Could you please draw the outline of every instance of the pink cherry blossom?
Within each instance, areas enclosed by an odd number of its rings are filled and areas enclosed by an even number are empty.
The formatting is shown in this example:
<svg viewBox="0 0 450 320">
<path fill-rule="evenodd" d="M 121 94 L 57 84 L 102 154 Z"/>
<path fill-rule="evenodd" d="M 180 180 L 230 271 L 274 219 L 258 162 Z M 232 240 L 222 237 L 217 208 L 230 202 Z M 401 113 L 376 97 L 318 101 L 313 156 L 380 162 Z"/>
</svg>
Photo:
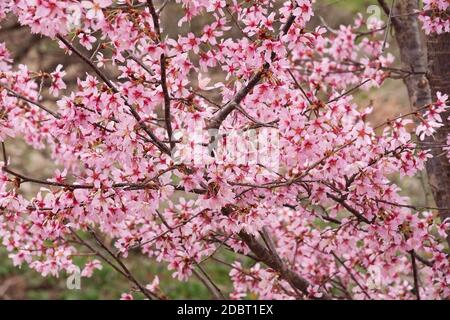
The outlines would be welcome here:
<svg viewBox="0 0 450 320">
<path fill-rule="evenodd" d="M 101 262 L 98 260 L 92 260 L 85 265 L 81 273 L 81 276 L 84 277 L 92 277 L 93 274 L 95 269 L 101 270 L 102 268 Z"/>
<path fill-rule="evenodd" d="M 87 11 L 86 17 L 89 19 L 95 19 L 100 20 L 104 19 L 104 15 L 102 9 L 107 7 L 111 5 L 113 1 L 109 0 L 93 0 L 91 1 L 82 1 L 81 3 L 82 7 L 86 9 Z"/>
<path fill-rule="evenodd" d="M 446 12 L 450 5 L 449 1 L 443 0 L 424 0 L 423 11 L 420 13 L 419 18 L 423 24 L 423 28 L 426 34 L 435 33 L 440 34 L 450 32 L 450 21 L 448 18 L 448 13 Z"/>
</svg>

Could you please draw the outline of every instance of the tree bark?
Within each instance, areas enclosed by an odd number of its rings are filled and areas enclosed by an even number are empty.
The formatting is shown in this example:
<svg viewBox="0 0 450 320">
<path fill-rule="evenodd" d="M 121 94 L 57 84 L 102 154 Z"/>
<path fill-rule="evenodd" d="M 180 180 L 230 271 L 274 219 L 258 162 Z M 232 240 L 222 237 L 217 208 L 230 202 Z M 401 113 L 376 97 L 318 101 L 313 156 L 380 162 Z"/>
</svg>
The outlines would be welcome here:
<svg viewBox="0 0 450 320">
<path fill-rule="evenodd" d="M 280 277 L 287 281 L 294 288 L 302 293 L 306 296 L 308 296 L 308 288 L 310 285 L 307 280 L 306 280 L 300 276 L 295 272 L 286 266 L 286 265 L 278 255 L 277 253 L 268 249 L 258 242 L 258 241 L 254 236 L 249 234 L 242 230 L 239 234 L 241 238 L 247 245 L 260 261 L 264 263 L 271 268 L 279 273 Z M 327 300 L 332 299 L 324 292 L 322 292 L 323 295 L 321 299 L 325 299 Z"/>
<path fill-rule="evenodd" d="M 428 72 L 427 76 L 430 84 L 433 99 L 439 91 L 450 96 L 450 33 L 445 33 L 440 35 L 431 35 L 427 37 L 428 59 Z M 441 208 L 445 208 L 448 210 L 441 210 L 440 215 L 442 220 L 450 217 L 450 180 L 450 160 L 447 156 L 447 152 L 441 147 L 431 149 L 434 157 L 427 162 L 427 169 L 430 183 L 437 206 Z M 444 126 L 438 129 L 434 136 L 435 143 L 442 145 L 446 144 L 447 138 L 450 133 L 450 109 L 440 116 L 442 116 Z M 450 230 L 447 231 L 447 241 L 450 247 Z"/>
<path fill-rule="evenodd" d="M 393 10 L 392 26 L 394 27 L 396 40 L 398 44 L 400 52 L 400 56 L 404 70 L 411 72 L 403 79 L 406 85 L 412 108 L 418 109 L 432 102 L 430 87 L 426 77 L 427 69 L 427 60 L 426 49 L 420 26 L 416 16 L 409 14 L 419 8 L 417 0 L 397 0 Z"/>
<path fill-rule="evenodd" d="M 419 9 L 419 0 L 397 0 L 392 12 L 392 23 L 400 52 L 400 56 L 404 69 L 410 73 L 404 78 L 412 108 L 416 110 L 431 103 L 436 97 L 436 92 L 440 91 L 450 95 L 450 34 L 428 36 L 425 41 L 417 16 L 412 13 Z M 450 112 L 446 112 L 442 117 L 444 126 L 438 129 L 434 135 L 425 139 L 425 144 L 429 145 L 433 158 L 428 161 L 426 165 L 429 183 L 437 206 L 443 209 L 438 212 L 442 221 L 450 216 L 450 210 L 444 210 L 450 208 L 450 163 L 442 146 L 446 144 L 447 136 L 450 131 L 450 123 L 448 119 Z M 389 15 L 389 8 L 384 0 L 378 1 Z M 447 241 L 450 247 L 450 233 L 447 233 Z"/>
</svg>

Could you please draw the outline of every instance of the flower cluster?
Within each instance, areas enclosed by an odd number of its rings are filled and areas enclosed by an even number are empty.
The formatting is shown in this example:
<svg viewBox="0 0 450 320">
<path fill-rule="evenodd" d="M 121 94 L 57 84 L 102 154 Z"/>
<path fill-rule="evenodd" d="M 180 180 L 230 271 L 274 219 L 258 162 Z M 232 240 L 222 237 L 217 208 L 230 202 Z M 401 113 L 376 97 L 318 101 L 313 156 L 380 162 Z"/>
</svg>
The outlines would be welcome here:
<svg viewBox="0 0 450 320">
<path fill-rule="evenodd" d="M 449 10 L 450 2 L 446 0 L 424 0 L 423 11 L 420 13 L 419 18 L 423 24 L 423 28 L 427 34 L 434 33 L 440 34 L 450 32 L 450 27 Z"/>
<path fill-rule="evenodd" d="M 427 136 L 432 136 L 436 129 L 443 126 L 441 114 L 448 110 L 448 95 L 444 95 L 438 91 L 437 96 L 437 101 L 429 106 L 427 106 L 426 110 L 423 114 L 423 117 L 420 117 L 420 125 L 417 126 L 416 131 L 417 136 L 422 140 Z"/>
</svg>

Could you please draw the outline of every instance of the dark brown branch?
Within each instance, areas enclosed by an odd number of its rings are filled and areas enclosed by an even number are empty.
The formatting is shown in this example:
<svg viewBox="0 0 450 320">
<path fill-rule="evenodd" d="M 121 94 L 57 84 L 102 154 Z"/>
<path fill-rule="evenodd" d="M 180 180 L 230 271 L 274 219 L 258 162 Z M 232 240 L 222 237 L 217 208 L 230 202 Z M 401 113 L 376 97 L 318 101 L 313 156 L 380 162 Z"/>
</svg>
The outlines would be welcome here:
<svg viewBox="0 0 450 320">
<path fill-rule="evenodd" d="M 387 28 L 387 25 L 384 26 L 373 30 L 371 30 L 364 32 L 358 32 L 356 36 L 355 40 L 359 38 L 371 35 L 384 30 Z M 353 71 L 348 71 L 351 72 Z"/>
<path fill-rule="evenodd" d="M 42 185 L 61 187 L 71 189 L 91 189 L 95 186 L 91 185 L 87 185 L 71 184 L 61 183 L 43 180 L 33 178 L 23 175 L 12 170 L 5 166 L 2 169 L 3 171 L 12 175 L 20 179 L 21 183 L 30 182 Z"/>
<path fill-rule="evenodd" d="M 120 274 L 126 278 L 128 278 L 124 272 L 108 258 L 105 256 L 100 252 L 94 248 L 91 244 L 80 237 L 73 228 L 69 227 L 69 229 L 78 241 L 77 242 L 83 245 L 94 253 L 104 261 L 107 263 Z"/>
<path fill-rule="evenodd" d="M 76 184 L 62 183 L 45 180 L 29 177 L 22 174 L 14 171 L 6 166 L 1 167 L 3 171 L 12 175 L 20 179 L 22 184 L 23 183 L 29 182 L 42 185 L 58 187 L 66 188 L 71 190 L 80 189 L 93 189 L 95 185 L 91 184 Z M 175 168 L 173 167 L 167 170 L 166 170 L 145 182 L 139 183 L 129 183 L 125 182 L 121 183 L 116 183 L 112 184 L 112 188 L 124 188 L 124 190 L 141 190 L 146 189 L 152 187 L 151 183 L 159 178 L 163 174 Z"/>
<path fill-rule="evenodd" d="M 433 266 L 433 262 L 431 262 L 428 260 L 424 258 L 419 255 L 414 251 L 413 250 L 413 254 L 417 260 L 418 260 L 425 265 L 431 268 Z"/>
<path fill-rule="evenodd" d="M 165 231 L 144 242 L 142 242 L 132 247 L 129 248 L 131 249 L 136 249 L 149 244 L 157 240 L 171 232 L 176 229 L 178 229 L 190 222 L 205 212 L 201 211 L 188 219 L 180 223 L 175 226 L 171 227 Z"/>
<path fill-rule="evenodd" d="M 253 89 L 260 81 L 268 69 L 270 65 L 266 63 L 263 68 L 254 75 L 247 84 L 247 85 L 242 88 L 235 96 L 235 97 L 216 113 L 209 121 L 207 128 L 210 129 L 219 129 L 222 123 L 232 111 L 234 111 L 237 107 L 242 101 Z"/>
<path fill-rule="evenodd" d="M 288 69 L 288 72 L 297 87 L 302 93 L 309 103 L 311 105 L 313 104 L 311 100 L 310 99 L 307 94 L 301 86 L 295 77 L 291 70 Z"/>
<path fill-rule="evenodd" d="M 210 292 L 214 297 L 217 300 L 224 300 L 224 296 L 219 292 L 217 290 L 218 287 L 213 282 L 203 269 L 201 269 L 201 272 L 196 271 L 198 270 L 193 269 L 194 274 L 203 284 Z"/>
<path fill-rule="evenodd" d="M 391 9 L 385 0 L 378 0 L 378 2 L 387 16 L 390 17 L 390 20 L 392 24 L 395 28 L 398 28 L 400 26 L 400 22 L 396 18 L 400 15 L 397 15 L 391 12 Z"/>
<path fill-rule="evenodd" d="M 8 159 L 6 149 L 5 142 L 2 141 L 1 146 L 2 144 L 2 151 L 4 166 L 8 166 Z"/>
<path fill-rule="evenodd" d="M 207 129 L 219 129 L 223 121 L 227 118 L 229 114 L 235 110 L 238 106 L 253 89 L 257 85 L 267 72 L 270 68 L 270 64 L 266 62 L 262 67 L 249 81 L 243 88 L 241 88 L 231 101 L 230 101 L 221 109 L 209 120 L 207 125 Z M 295 21 L 295 17 L 292 13 L 283 27 L 280 32 L 280 36 L 286 34 Z M 276 54 L 272 52 L 271 59 L 272 60 L 276 59 Z"/>
<path fill-rule="evenodd" d="M 123 270 L 101 252 L 95 248 L 88 242 L 81 238 L 70 226 L 69 229 L 78 241 L 77 242 L 89 249 L 94 254 L 100 258 L 109 265 L 121 275 L 128 280 L 138 286 L 139 290 L 149 299 L 153 299 L 153 296 L 160 299 L 164 299 L 165 297 L 160 296 L 150 291 L 143 287 L 129 271 L 125 265 L 125 269 Z M 107 252 L 111 254 L 113 258 L 118 259 L 109 250 L 106 246 L 102 245 L 100 246 L 104 249 L 108 249 Z M 101 245 L 103 243 L 100 241 Z"/>
<path fill-rule="evenodd" d="M 405 204 L 401 204 L 380 199 L 373 199 L 374 201 L 390 205 L 394 206 L 399 207 L 407 208 L 415 210 L 431 210 L 446 211 L 450 211 L 450 208 L 444 208 L 425 206 L 417 206 Z"/>
<path fill-rule="evenodd" d="M 147 5 L 151 14 L 155 30 L 158 40 L 161 41 L 161 33 L 159 19 L 158 13 L 157 13 L 152 0 L 147 0 Z"/>
<path fill-rule="evenodd" d="M 61 35 L 57 35 L 57 37 L 69 50 L 73 52 L 97 74 L 108 87 L 116 93 L 118 93 L 117 89 L 103 72 L 88 58 L 80 51 L 68 41 L 63 37 Z"/>
<path fill-rule="evenodd" d="M 136 62 L 137 63 L 147 72 L 151 75 L 154 76 L 154 72 L 149 68 L 140 60 L 134 56 L 130 54 L 129 53 L 129 58 Z"/>
<path fill-rule="evenodd" d="M 356 86 L 350 89 L 337 97 L 333 99 L 328 101 L 327 104 L 329 104 L 337 101 L 343 97 L 353 92 L 358 89 L 365 84 L 370 81 L 371 81 L 371 79 L 367 79 L 365 80 Z"/>
<path fill-rule="evenodd" d="M 164 114 L 167 133 L 170 146 L 171 150 L 175 147 L 175 143 L 172 138 L 173 134 L 173 131 L 171 123 L 171 101 L 167 85 L 166 65 L 165 67 L 166 61 L 165 56 L 166 55 L 162 54 L 160 59 L 161 69 L 161 84 L 163 92 L 164 98 Z"/>
<path fill-rule="evenodd" d="M 281 277 L 287 281 L 292 285 L 294 289 L 298 290 L 305 295 L 308 295 L 309 282 L 287 267 L 285 263 L 276 255 L 271 252 L 258 242 L 256 238 L 249 234 L 244 231 L 240 231 L 239 235 L 256 256 L 258 260 L 264 263 L 271 268 L 275 270 L 279 273 Z M 330 297 L 324 293 L 323 299 L 329 299 Z"/>
<path fill-rule="evenodd" d="M 144 3 L 141 3 L 133 5 L 126 4 L 111 6 L 104 9 L 110 11 L 117 10 L 121 10 L 125 11 L 132 10 L 144 9 L 145 5 Z"/>
<path fill-rule="evenodd" d="M 211 278 L 201 266 L 201 265 L 194 260 L 192 260 L 196 266 L 197 266 L 201 273 L 197 272 L 194 268 L 193 271 L 194 273 L 197 277 L 213 295 L 217 300 L 224 300 L 224 296 L 221 291 Z M 173 229 L 168 223 L 162 214 L 157 210 L 156 211 L 156 212 L 159 218 L 169 231 L 172 231 Z M 181 242 L 181 246 L 182 246 L 187 255 L 189 255 L 188 251 L 185 245 Z"/>
<path fill-rule="evenodd" d="M 389 16 L 390 14 L 390 9 L 388 5 L 385 1 L 386 0 L 378 0 L 378 2 L 382 8 L 385 13 L 385 14 Z"/>
<path fill-rule="evenodd" d="M 328 193 L 327 194 L 328 198 L 332 199 L 333 200 L 341 205 L 360 220 L 365 222 L 369 224 L 371 222 L 359 212 L 346 203 L 344 198 L 340 198 L 332 194 Z"/>
<path fill-rule="evenodd" d="M 49 109 L 40 103 L 32 100 L 0 84 L 0 89 L 3 89 L 7 91 L 9 95 L 10 95 L 34 105 L 44 111 L 56 118 L 59 119 L 60 119 L 60 115 Z"/>
<path fill-rule="evenodd" d="M 385 50 L 389 34 L 391 27 L 392 21 L 393 9 L 395 4 L 395 0 L 392 0 L 391 6 L 388 17 L 387 27 L 385 33 L 384 40 L 382 46 L 382 53 Z"/>
<path fill-rule="evenodd" d="M 123 270 L 129 280 L 134 283 L 145 296 L 151 300 L 153 300 L 154 293 L 152 293 L 143 286 L 134 276 L 122 261 L 119 257 L 119 256 L 114 254 L 100 239 L 92 228 L 88 227 L 89 232 L 94 238 L 98 245 L 104 249 L 120 266 Z"/>
<path fill-rule="evenodd" d="M 366 297 L 370 300 L 372 300 L 371 296 L 370 296 L 366 290 L 359 282 L 356 278 L 351 271 L 339 257 L 332 251 L 331 253 L 335 258 L 345 269 L 352 279 L 362 291 Z"/>
<path fill-rule="evenodd" d="M 164 111 L 166 128 L 169 142 L 171 151 L 175 146 L 175 144 L 172 138 L 173 133 L 171 121 L 171 100 L 167 85 L 166 59 L 164 52 L 160 58 L 161 85 L 163 93 L 164 99 Z M 157 36 L 157 43 L 161 42 L 161 32 L 159 18 L 158 13 L 157 13 L 152 0 L 147 0 L 147 2 Z"/>
<path fill-rule="evenodd" d="M 114 93 L 119 93 L 119 91 L 112 83 L 108 78 L 93 62 L 82 53 L 63 37 L 59 35 L 56 37 L 65 44 L 67 48 L 68 48 L 83 60 L 103 81 Z M 139 114 L 133 106 L 127 103 L 127 101 L 124 97 L 125 104 L 129 107 L 131 113 L 138 123 L 141 129 L 145 131 L 149 136 L 153 144 L 159 148 L 163 152 L 170 155 L 170 151 L 154 134 L 145 124 Z"/>
<path fill-rule="evenodd" d="M 419 283 L 419 279 L 418 270 L 416 262 L 416 257 L 413 250 L 410 253 L 412 266 L 413 272 L 414 285 L 414 289 L 417 299 L 417 300 L 421 300 Z"/>
</svg>

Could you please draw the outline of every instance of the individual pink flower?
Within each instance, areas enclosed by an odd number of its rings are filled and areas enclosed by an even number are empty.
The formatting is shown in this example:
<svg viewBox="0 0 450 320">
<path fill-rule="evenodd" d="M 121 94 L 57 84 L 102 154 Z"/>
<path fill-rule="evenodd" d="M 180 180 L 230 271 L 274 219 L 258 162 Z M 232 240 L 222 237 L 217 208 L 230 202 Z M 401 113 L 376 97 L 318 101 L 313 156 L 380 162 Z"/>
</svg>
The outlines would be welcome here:
<svg viewBox="0 0 450 320">
<path fill-rule="evenodd" d="M 91 35 L 87 33 L 80 33 L 78 36 L 81 45 L 83 45 L 87 50 L 91 50 L 92 48 L 92 44 L 95 43 L 96 39 L 96 38 Z"/>
<path fill-rule="evenodd" d="M 122 293 L 121 296 L 120 300 L 134 300 L 134 297 L 129 293 Z"/>
<path fill-rule="evenodd" d="M 54 72 L 53 71 L 50 75 L 52 81 L 51 85 L 49 89 L 50 93 L 54 96 L 58 96 L 60 90 L 63 90 L 67 88 L 66 84 L 64 83 L 63 78 L 67 72 L 63 71 L 62 72 L 63 65 L 59 64 Z"/>
<path fill-rule="evenodd" d="M 93 274 L 96 269 L 99 270 L 103 269 L 102 268 L 102 266 L 99 260 L 95 259 L 91 261 L 90 261 L 87 263 L 86 264 L 81 272 L 81 276 L 84 277 L 92 277 Z"/>
<path fill-rule="evenodd" d="M 90 1 L 83 1 L 81 2 L 83 9 L 84 7 L 87 11 L 86 17 L 91 20 L 103 20 L 104 18 L 103 10 L 102 9 L 107 7 L 111 5 L 113 1 L 109 0 L 94 0 Z"/>
</svg>

